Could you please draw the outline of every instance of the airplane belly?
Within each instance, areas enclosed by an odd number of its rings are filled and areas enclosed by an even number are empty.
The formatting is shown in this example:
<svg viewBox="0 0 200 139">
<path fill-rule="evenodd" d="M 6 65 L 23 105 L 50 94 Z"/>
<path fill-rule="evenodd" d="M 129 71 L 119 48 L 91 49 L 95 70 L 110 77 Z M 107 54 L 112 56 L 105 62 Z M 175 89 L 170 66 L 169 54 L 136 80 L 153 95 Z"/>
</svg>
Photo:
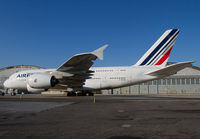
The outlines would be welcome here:
<svg viewBox="0 0 200 139">
<path fill-rule="evenodd" d="M 19 81 L 14 81 L 12 84 L 11 88 L 16 89 L 27 89 L 27 85 L 26 81 L 22 81 L 18 80 Z"/>
<path fill-rule="evenodd" d="M 121 82 L 119 81 L 115 81 L 103 80 L 105 81 L 101 81 L 101 89 L 107 89 L 114 88 L 120 86 L 121 86 Z"/>
<path fill-rule="evenodd" d="M 83 87 L 84 90 L 96 90 L 100 89 L 101 85 L 100 86 L 100 81 L 98 80 L 95 81 L 92 79 L 88 80 L 86 80 L 85 85 Z"/>
</svg>

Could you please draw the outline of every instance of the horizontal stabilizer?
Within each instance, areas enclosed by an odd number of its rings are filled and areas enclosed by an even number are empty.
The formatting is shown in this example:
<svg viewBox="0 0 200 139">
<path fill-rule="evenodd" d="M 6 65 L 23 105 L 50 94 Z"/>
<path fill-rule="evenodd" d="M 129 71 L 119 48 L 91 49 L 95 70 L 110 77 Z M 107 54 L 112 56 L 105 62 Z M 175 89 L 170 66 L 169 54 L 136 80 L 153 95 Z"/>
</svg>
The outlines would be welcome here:
<svg viewBox="0 0 200 139">
<path fill-rule="evenodd" d="M 161 69 L 148 73 L 146 74 L 148 75 L 161 77 L 163 76 L 167 76 L 175 74 L 179 71 L 187 67 L 191 67 L 193 62 L 194 61 L 188 61 L 190 62 L 185 62 L 177 63 L 173 64 Z"/>
</svg>

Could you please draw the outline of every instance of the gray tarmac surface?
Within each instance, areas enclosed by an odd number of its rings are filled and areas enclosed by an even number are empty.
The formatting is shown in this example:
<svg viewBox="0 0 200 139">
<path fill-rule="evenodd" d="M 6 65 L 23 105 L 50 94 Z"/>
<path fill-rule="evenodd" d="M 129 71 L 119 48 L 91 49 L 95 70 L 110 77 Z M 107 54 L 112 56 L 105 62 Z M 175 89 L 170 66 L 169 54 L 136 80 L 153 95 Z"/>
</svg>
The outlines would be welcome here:
<svg viewBox="0 0 200 139">
<path fill-rule="evenodd" d="M 17 96 L 8 96 L 0 97 L 0 138 L 20 138 L 18 139 L 27 138 L 48 138 L 91 139 L 129 139 L 152 138 L 173 138 L 171 139 L 180 138 L 200 138 L 200 96 L 120 96 L 111 96 L 95 95 L 96 101 L 94 104 L 93 97 L 71 97 L 39 95 L 25 95 L 23 99 L 19 99 L 19 95 Z"/>
</svg>

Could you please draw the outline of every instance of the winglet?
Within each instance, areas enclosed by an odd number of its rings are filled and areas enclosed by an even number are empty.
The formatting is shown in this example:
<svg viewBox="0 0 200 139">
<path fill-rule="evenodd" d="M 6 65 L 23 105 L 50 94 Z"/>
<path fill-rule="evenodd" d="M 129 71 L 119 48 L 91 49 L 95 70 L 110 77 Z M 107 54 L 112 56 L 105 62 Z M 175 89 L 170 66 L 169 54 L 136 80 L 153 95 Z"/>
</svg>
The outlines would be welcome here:
<svg viewBox="0 0 200 139">
<path fill-rule="evenodd" d="M 105 50 L 108 46 L 108 44 L 105 45 L 96 50 L 91 53 L 95 55 L 101 60 L 103 60 L 103 54 L 104 48 Z"/>
</svg>

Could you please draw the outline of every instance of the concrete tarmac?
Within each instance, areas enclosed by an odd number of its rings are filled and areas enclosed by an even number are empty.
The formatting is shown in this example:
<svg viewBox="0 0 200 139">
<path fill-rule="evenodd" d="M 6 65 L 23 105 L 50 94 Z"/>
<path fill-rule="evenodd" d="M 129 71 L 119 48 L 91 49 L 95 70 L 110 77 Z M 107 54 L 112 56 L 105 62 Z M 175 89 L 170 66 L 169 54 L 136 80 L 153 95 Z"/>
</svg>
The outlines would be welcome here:
<svg viewBox="0 0 200 139">
<path fill-rule="evenodd" d="M 18 95 L 16 96 L 0 96 L 0 139 L 9 138 L 17 138 L 21 139 L 26 138 L 43 138 L 84 139 L 130 139 L 153 138 L 173 138 L 171 139 L 180 138 L 200 138 L 200 96 L 159 96 L 155 95 L 151 96 L 113 96 L 95 95 L 96 103 L 94 103 L 94 97 L 67 97 L 59 96 L 37 95 L 26 95 L 22 98 Z"/>
</svg>

